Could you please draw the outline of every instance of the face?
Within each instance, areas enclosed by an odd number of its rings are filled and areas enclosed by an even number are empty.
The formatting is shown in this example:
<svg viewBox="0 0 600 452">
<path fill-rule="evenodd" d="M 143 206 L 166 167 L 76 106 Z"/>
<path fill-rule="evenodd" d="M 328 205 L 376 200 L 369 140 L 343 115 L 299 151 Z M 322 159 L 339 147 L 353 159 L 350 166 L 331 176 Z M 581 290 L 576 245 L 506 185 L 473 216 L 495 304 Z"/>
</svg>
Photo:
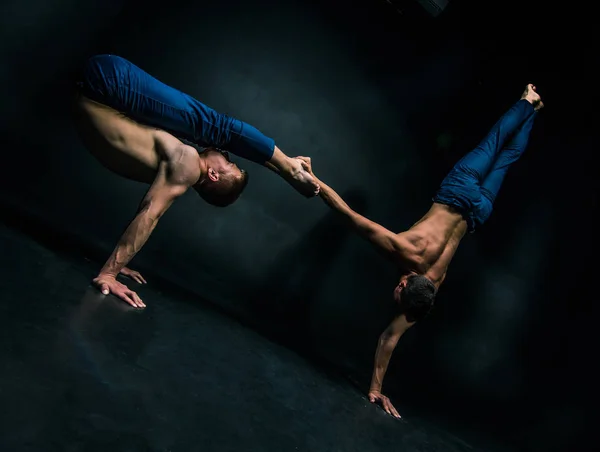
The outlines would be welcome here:
<svg viewBox="0 0 600 452">
<path fill-rule="evenodd" d="M 230 160 L 230 157 L 228 152 L 213 149 L 205 150 L 206 157 L 206 161 L 208 165 L 208 177 L 215 182 L 225 175 L 230 175 L 234 178 L 238 178 L 241 177 L 241 170 L 235 163 Z"/>
</svg>

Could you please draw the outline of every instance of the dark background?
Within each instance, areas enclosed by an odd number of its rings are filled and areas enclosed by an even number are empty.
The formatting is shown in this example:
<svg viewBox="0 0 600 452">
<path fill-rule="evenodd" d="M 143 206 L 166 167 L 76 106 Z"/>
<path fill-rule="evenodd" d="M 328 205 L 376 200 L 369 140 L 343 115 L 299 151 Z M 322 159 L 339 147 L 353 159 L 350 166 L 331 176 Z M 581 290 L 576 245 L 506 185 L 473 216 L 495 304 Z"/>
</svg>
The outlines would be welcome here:
<svg viewBox="0 0 600 452">
<path fill-rule="evenodd" d="M 520 2 L 463 2 L 455 0 L 435 19 L 414 1 L 248 1 L 168 1 L 156 7 L 140 1 L 10 1 L 0 4 L 3 100 L 0 104 L 3 150 L 0 182 L 3 216 L 30 220 L 77 245 L 101 265 L 134 212 L 146 187 L 109 173 L 90 156 L 79 141 L 69 117 L 68 82 L 88 55 L 113 52 L 129 59 L 159 79 L 190 94 L 214 108 L 247 121 L 272 137 L 288 155 L 311 155 L 315 171 L 362 213 L 393 230 L 405 230 L 427 210 L 438 183 L 459 157 L 472 148 L 529 83 L 535 83 L 546 104 L 534 128 L 527 153 L 510 172 L 488 225 L 461 243 L 432 316 L 401 339 L 383 387 L 401 411 L 410 410 L 496 434 L 510 445 L 547 444 L 547 450 L 573 444 L 580 437 L 595 392 L 594 277 L 592 259 L 596 246 L 597 178 L 594 106 L 597 57 L 591 14 L 581 4 Z M 230 209 L 213 208 L 189 192 L 172 207 L 130 267 L 144 271 L 147 279 L 164 278 L 187 289 L 301 353 L 338 370 L 364 390 L 368 388 L 374 349 L 391 311 L 389 297 L 397 279 L 393 268 L 354 234 L 318 200 L 304 200 L 275 175 L 253 163 L 243 162 L 252 179 L 243 197 Z"/>
</svg>

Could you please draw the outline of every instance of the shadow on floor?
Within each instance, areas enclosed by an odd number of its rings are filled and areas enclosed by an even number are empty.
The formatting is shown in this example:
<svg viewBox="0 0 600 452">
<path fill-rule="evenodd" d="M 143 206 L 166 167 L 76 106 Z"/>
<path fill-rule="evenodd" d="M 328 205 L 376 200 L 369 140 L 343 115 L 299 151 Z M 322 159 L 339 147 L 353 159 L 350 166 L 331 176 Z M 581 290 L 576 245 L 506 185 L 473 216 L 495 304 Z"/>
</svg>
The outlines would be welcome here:
<svg viewBox="0 0 600 452">
<path fill-rule="evenodd" d="M 271 335 L 289 347 L 304 354 L 313 355 L 310 339 L 310 322 L 312 311 L 318 295 L 322 290 L 324 282 L 332 271 L 334 261 L 349 238 L 354 236 L 352 229 L 338 213 L 330 210 L 312 230 L 293 245 L 280 254 L 277 260 L 265 273 L 265 284 L 249 296 L 255 319 L 265 319 L 260 329 L 265 329 Z M 343 199 L 357 211 L 364 212 L 366 208 L 365 198 L 358 190 L 341 194 Z"/>
</svg>

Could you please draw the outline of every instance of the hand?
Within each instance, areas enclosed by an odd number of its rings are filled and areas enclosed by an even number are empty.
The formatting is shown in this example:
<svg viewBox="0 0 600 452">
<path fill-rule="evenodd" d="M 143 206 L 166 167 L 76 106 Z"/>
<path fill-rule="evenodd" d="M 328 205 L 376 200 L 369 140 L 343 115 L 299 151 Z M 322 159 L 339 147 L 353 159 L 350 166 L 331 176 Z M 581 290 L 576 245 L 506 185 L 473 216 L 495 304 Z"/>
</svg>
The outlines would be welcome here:
<svg viewBox="0 0 600 452">
<path fill-rule="evenodd" d="M 368 395 L 369 399 L 371 403 L 377 403 L 382 406 L 383 409 L 389 414 L 399 419 L 402 418 L 397 411 L 391 403 L 388 397 L 384 395 L 377 391 L 370 391 Z"/>
<path fill-rule="evenodd" d="M 321 182 L 314 173 L 312 169 L 312 162 L 310 157 L 300 156 L 295 157 L 295 158 L 301 161 L 302 166 L 304 169 L 306 171 L 312 176 L 319 185 L 319 191 L 322 184 L 322 180 Z"/>
<path fill-rule="evenodd" d="M 314 176 L 312 169 L 311 157 L 297 156 L 298 157 L 294 157 L 302 162 L 302 164 L 303 168 L 312 175 Z"/>
<path fill-rule="evenodd" d="M 128 277 L 132 279 L 140 284 L 146 284 L 147 282 L 141 275 L 139 272 L 130 269 L 126 267 L 125 267 L 120 271 L 120 275 L 121 274 Z"/>
<path fill-rule="evenodd" d="M 315 177 L 310 173 L 308 164 L 309 166 L 310 159 L 307 157 L 298 158 L 300 157 L 288 158 L 287 159 L 287 169 L 280 172 L 280 175 L 286 180 L 301 194 L 308 198 L 318 195 L 320 189 L 319 184 L 315 181 Z"/>
<path fill-rule="evenodd" d="M 135 292 L 131 290 L 125 285 L 117 281 L 114 276 L 101 274 L 92 281 L 95 286 L 99 288 L 104 295 L 111 293 L 134 307 L 144 308 L 146 306 Z"/>
</svg>

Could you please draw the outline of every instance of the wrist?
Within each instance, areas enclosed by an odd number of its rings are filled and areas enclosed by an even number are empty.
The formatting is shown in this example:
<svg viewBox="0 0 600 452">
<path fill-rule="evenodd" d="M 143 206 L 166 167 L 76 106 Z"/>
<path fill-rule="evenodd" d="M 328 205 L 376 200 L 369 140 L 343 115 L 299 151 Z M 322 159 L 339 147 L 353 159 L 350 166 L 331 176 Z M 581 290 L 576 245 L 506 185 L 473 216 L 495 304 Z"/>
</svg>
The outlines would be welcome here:
<svg viewBox="0 0 600 452">
<path fill-rule="evenodd" d="M 104 269 L 105 268 L 101 269 L 98 275 L 98 277 L 111 278 L 116 279 L 117 276 L 119 272 L 116 272 L 112 270 Z"/>
<path fill-rule="evenodd" d="M 119 273 L 124 266 L 118 262 L 115 256 L 111 256 L 105 263 L 101 269 L 99 273 L 105 277 L 109 277 L 116 278 Z"/>
<path fill-rule="evenodd" d="M 286 155 L 286 158 L 277 162 L 279 164 L 273 166 L 277 169 L 279 173 L 288 174 L 293 174 L 297 172 L 298 172 L 297 165 L 294 165 L 294 159 L 291 157 L 287 157 Z"/>
</svg>

